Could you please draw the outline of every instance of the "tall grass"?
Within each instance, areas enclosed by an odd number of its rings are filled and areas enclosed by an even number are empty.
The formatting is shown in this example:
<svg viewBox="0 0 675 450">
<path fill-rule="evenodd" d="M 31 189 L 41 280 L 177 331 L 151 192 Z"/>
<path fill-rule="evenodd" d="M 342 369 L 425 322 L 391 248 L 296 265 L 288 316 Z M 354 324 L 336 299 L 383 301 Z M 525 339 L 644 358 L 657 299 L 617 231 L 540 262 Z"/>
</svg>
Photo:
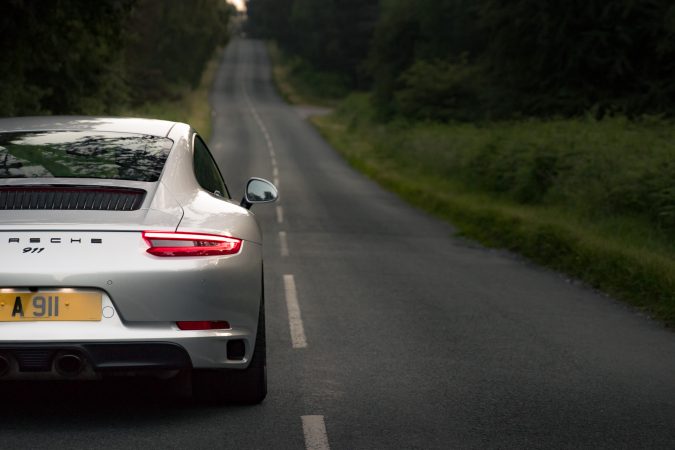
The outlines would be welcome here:
<svg viewBox="0 0 675 450">
<path fill-rule="evenodd" d="M 396 122 L 381 126 L 373 121 L 367 98 L 362 95 L 352 95 L 337 109 L 336 116 L 354 132 L 376 133 L 375 151 L 379 156 L 431 176 L 454 181 L 473 191 L 486 192 L 518 204 L 555 206 L 594 221 L 601 221 L 618 232 L 623 228 L 628 232 L 637 228 L 642 236 L 659 241 L 659 246 L 671 247 L 675 241 L 675 128 L 672 123 L 653 119 L 634 122 L 621 117 L 599 121 L 589 118 L 550 120 L 534 120 L 477 124 L 452 124 Z"/>
</svg>

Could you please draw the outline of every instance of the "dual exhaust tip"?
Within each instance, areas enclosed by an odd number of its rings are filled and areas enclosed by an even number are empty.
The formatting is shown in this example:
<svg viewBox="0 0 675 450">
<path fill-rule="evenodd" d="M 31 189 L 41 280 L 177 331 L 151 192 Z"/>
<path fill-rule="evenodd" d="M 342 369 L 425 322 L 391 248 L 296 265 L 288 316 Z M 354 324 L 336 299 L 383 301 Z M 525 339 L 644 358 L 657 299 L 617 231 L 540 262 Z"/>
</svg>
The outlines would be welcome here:
<svg viewBox="0 0 675 450">
<path fill-rule="evenodd" d="M 61 376 L 69 378 L 79 375 L 85 368 L 85 360 L 78 353 L 65 352 L 57 354 L 54 360 L 54 370 Z"/>
<path fill-rule="evenodd" d="M 71 352 L 60 352 L 54 357 L 53 367 L 54 371 L 59 375 L 63 377 L 70 378 L 75 377 L 81 373 L 86 367 L 86 361 L 81 355 Z M 0 353 L 0 378 L 6 376 L 11 370 L 14 364 L 12 357 L 4 353 Z"/>
</svg>

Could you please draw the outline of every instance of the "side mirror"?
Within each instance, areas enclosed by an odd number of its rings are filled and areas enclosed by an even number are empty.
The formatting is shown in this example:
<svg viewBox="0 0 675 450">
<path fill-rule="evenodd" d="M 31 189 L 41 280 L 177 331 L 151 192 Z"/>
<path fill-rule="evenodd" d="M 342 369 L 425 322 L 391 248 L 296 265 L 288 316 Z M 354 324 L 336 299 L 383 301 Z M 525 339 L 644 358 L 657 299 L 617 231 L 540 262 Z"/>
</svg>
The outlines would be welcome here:
<svg viewBox="0 0 675 450">
<path fill-rule="evenodd" d="M 244 197 L 239 205 L 248 209 L 254 204 L 261 203 L 268 203 L 276 201 L 278 198 L 278 192 L 275 186 L 269 181 L 259 178 L 250 178 L 247 183 Z"/>
</svg>

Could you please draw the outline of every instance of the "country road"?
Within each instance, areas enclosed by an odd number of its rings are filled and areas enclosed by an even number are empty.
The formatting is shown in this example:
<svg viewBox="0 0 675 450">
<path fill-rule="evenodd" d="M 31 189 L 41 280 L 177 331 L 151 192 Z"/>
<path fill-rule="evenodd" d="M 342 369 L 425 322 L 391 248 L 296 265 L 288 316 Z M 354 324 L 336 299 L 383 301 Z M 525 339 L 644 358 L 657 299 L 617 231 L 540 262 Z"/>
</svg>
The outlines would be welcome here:
<svg viewBox="0 0 675 450">
<path fill-rule="evenodd" d="M 238 38 L 226 48 L 212 93 L 213 133 L 209 144 L 234 198 L 241 198 L 246 179 L 256 175 L 276 182 L 281 195 L 278 204 L 254 206 L 264 231 L 269 393 L 264 403 L 251 407 L 206 407 L 194 404 L 160 382 L 139 380 L 72 384 L 22 383 L 0 386 L 0 448 L 166 448 L 317 449 L 612 448 L 675 448 L 675 333 L 618 302 L 505 252 L 486 249 L 455 235 L 454 228 L 411 207 L 350 168 L 295 109 L 282 101 L 271 82 L 269 62 L 263 42 Z"/>
</svg>

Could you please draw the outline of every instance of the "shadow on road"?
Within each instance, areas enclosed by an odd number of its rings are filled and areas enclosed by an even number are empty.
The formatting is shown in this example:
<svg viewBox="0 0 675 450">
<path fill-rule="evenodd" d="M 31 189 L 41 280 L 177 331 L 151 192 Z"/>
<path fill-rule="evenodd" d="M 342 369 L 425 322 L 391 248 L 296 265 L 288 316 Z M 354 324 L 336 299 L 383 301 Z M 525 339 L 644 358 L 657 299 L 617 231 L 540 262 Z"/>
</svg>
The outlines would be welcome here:
<svg viewBox="0 0 675 450">
<path fill-rule="evenodd" d="M 39 425 L 42 429 L 53 427 L 63 429 L 64 424 L 71 424 L 79 429 L 116 426 L 129 427 L 150 425 L 154 422 L 164 423 L 188 417 L 192 420 L 223 413 L 225 408 L 204 406 L 193 401 L 188 395 L 180 392 L 172 382 L 153 379 L 128 379 L 124 378 L 99 381 L 72 382 L 64 381 L 9 381 L 0 383 L 0 422 L 12 428 L 25 426 L 29 428 Z M 231 410 L 240 409 L 234 405 Z"/>
</svg>

